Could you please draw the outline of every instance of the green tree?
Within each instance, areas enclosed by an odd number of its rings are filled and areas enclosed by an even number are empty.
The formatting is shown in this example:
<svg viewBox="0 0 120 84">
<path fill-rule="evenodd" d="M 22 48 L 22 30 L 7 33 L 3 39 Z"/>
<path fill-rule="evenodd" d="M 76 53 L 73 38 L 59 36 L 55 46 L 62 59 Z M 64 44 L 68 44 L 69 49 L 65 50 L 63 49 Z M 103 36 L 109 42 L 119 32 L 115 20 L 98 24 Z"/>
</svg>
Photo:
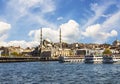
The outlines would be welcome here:
<svg viewBox="0 0 120 84">
<path fill-rule="evenodd" d="M 103 52 L 103 54 L 112 54 L 111 50 L 108 48 L 106 48 Z"/>
<path fill-rule="evenodd" d="M 73 55 L 74 54 L 73 50 L 70 50 L 69 55 Z"/>
<path fill-rule="evenodd" d="M 18 56 L 20 55 L 16 52 L 12 52 L 14 53 L 12 53 L 10 54 L 14 56 Z"/>
</svg>

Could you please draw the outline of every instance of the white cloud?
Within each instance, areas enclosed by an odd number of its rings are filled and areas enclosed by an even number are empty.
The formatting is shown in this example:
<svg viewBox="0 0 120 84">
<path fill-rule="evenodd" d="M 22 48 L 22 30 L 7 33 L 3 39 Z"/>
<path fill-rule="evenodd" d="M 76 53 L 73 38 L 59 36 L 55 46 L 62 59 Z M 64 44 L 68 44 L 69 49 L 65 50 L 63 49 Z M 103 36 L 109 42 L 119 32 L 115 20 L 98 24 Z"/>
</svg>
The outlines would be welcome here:
<svg viewBox="0 0 120 84">
<path fill-rule="evenodd" d="M 94 24 L 96 25 L 92 25 L 86 28 L 85 32 L 82 32 L 82 35 L 86 37 L 90 38 L 96 42 L 102 43 L 106 41 L 109 37 L 113 37 L 118 35 L 116 34 L 118 34 L 116 30 L 111 30 L 110 32 L 108 31 L 103 30 L 104 28 L 99 24 Z"/>
<path fill-rule="evenodd" d="M 119 29 L 120 29 L 119 26 L 120 26 L 119 21 L 120 23 L 120 11 L 119 11 L 114 14 L 110 16 L 112 17 L 107 18 L 107 19 L 103 24 L 104 30 Z"/>
<path fill-rule="evenodd" d="M 19 40 L 14 40 L 16 41 L 11 41 L 6 44 L 9 46 L 17 46 L 15 47 L 19 46 L 23 48 L 30 47 L 34 47 L 39 45 L 39 43 L 35 41 L 27 42 L 23 40 L 17 41 Z"/>
<path fill-rule="evenodd" d="M 19 41 L 17 40 L 13 41 L 7 42 L 3 41 L 6 40 L 8 36 L 8 35 L 7 31 L 11 29 L 11 25 L 7 23 L 3 22 L 0 22 L 0 46 L 21 46 L 23 48 L 30 47 L 34 47 L 40 44 L 38 43 L 40 42 L 33 41 L 29 42 L 23 41 L 25 40 Z"/>
<path fill-rule="evenodd" d="M 29 42 L 22 40 L 13 40 L 15 41 L 5 42 L 0 42 L 0 46 L 4 46 L 7 47 L 12 46 L 17 47 L 21 46 L 20 47 L 24 48 L 31 47 L 29 48 L 35 47 L 39 45 L 39 42 L 33 41 Z"/>
<path fill-rule="evenodd" d="M 62 35 L 62 41 L 70 43 L 74 42 L 79 40 L 80 36 L 79 24 L 73 20 L 69 20 L 68 22 L 61 25 L 60 24 L 60 28 L 56 30 L 51 28 L 42 28 L 43 34 L 43 39 L 47 39 L 47 38 L 54 42 L 59 42 L 59 31 L 61 27 Z M 28 35 L 33 38 L 34 38 L 34 41 L 40 41 L 40 30 L 31 30 Z"/>
<path fill-rule="evenodd" d="M 83 32 L 83 35 L 87 37 L 95 37 L 96 35 L 97 34 L 98 34 L 101 27 L 100 28 L 100 24 L 95 24 L 97 25 L 93 25 L 86 28 L 85 32 Z"/>
<path fill-rule="evenodd" d="M 104 3 L 100 5 L 97 3 L 95 3 L 91 4 L 91 9 L 94 13 L 93 17 L 90 17 L 87 22 L 83 27 L 84 28 L 89 27 L 87 26 L 93 25 L 95 21 L 99 19 L 103 14 L 104 16 L 104 12 L 112 5 L 116 3 L 114 1 L 110 1 L 106 3 Z"/>
<path fill-rule="evenodd" d="M 81 36 L 80 37 L 80 32 L 79 27 L 80 27 L 78 23 L 77 22 L 73 20 L 69 20 L 68 22 L 61 25 L 60 26 L 62 32 L 63 40 L 63 41 L 70 42 L 68 43 L 74 42 L 79 40 Z"/>
<path fill-rule="evenodd" d="M 111 32 L 111 36 L 117 36 L 118 34 L 119 33 L 115 30 L 112 30 Z"/>
<path fill-rule="evenodd" d="M 17 19 L 18 19 L 22 17 L 23 16 L 30 14 L 32 14 L 30 11 L 30 10 L 38 8 L 36 9 L 39 9 L 38 13 L 39 11 L 39 15 L 43 15 L 44 13 L 48 13 L 52 12 L 56 9 L 55 4 L 53 0 L 28 0 L 30 1 L 26 0 L 11 0 L 7 3 L 7 7 L 5 8 L 7 8 L 7 12 L 10 11 L 9 13 L 13 13 L 11 15 L 15 16 L 13 17 Z M 48 4 L 49 2 L 49 6 Z M 11 9 L 13 10 L 10 10 Z"/>
<path fill-rule="evenodd" d="M 58 17 L 57 20 L 62 20 L 64 18 L 62 17 Z"/>
<path fill-rule="evenodd" d="M 11 25 L 7 23 L 3 22 L 0 22 L 0 34 L 4 33 L 10 29 L 11 27 Z"/>
<path fill-rule="evenodd" d="M 42 7 L 41 6 L 42 13 L 45 13 L 52 12 L 56 9 L 55 4 L 53 0 L 39 0 Z"/>
<path fill-rule="evenodd" d="M 40 12 L 42 13 L 46 13 L 51 12 L 55 10 L 55 5 L 53 4 L 55 4 L 53 0 L 28 0 L 30 1 L 26 0 L 16 0 L 18 1 L 14 0 L 10 0 L 8 4 L 8 8 L 9 7 L 13 8 L 14 11 L 18 11 L 19 13 L 24 14 L 29 11 L 30 8 L 35 7 L 39 7 L 40 8 Z M 49 2 L 49 6 L 48 4 Z M 14 4 L 15 4 L 15 5 L 14 6 Z M 17 6 L 17 7 L 16 8 L 16 6 Z"/>
<path fill-rule="evenodd" d="M 100 16 L 103 17 L 107 18 L 111 17 L 111 14 L 106 14 L 108 15 L 103 14 L 103 15 Z"/>
<path fill-rule="evenodd" d="M 2 41 L 0 41 L 0 48 L 2 46 L 6 46 L 8 44 L 6 42 Z"/>
<path fill-rule="evenodd" d="M 4 22 L 0 22 L 0 41 L 5 41 L 3 40 L 7 39 L 8 36 L 7 31 L 10 30 L 11 26 L 10 24 Z"/>
<path fill-rule="evenodd" d="M 46 18 L 45 20 L 43 16 L 37 15 L 36 16 L 31 14 L 29 14 L 30 20 L 31 21 L 36 22 L 34 23 L 38 23 L 42 26 L 54 28 L 56 28 L 56 25 L 53 23 L 49 21 L 46 20 Z M 32 18 L 31 19 L 31 17 L 32 17 Z"/>
<path fill-rule="evenodd" d="M 0 35 L 0 41 L 3 41 L 7 39 L 8 38 L 8 34 L 5 33 L 5 34 Z"/>
<path fill-rule="evenodd" d="M 50 14 L 54 14 L 54 12 L 56 9 L 56 5 L 54 0 L 10 0 L 7 5 L 6 8 L 7 15 L 6 16 L 10 18 L 12 17 L 12 18 L 13 23 L 17 23 L 16 22 L 22 19 L 24 18 L 22 17 L 26 17 L 28 18 L 24 21 L 28 20 L 26 21 L 30 23 L 28 24 L 34 23 L 38 23 L 42 26 L 52 27 L 56 27 L 55 24 L 45 19 L 45 15 L 49 13 Z M 17 24 L 13 24 L 15 25 Z"/>
<path fill-rule="evenodd" d="M 105 5 L 105 9 L 103 4 L 102 7 L 98 6 L 98 4 L 94 4 L 90 7 L 92 7 L 91 9 L 95 12 L 95 16 L 91 18 L 90 19 L 87 24 L 83 27 L 85 27 L 86 25 L 85 32 L 82 32 L 82 34 L 83 36 L 91 38 L 94 42 L 98 42 L 102 43 L 108 40 L 110 37 L 114 37 L 118 35 L 118 31 L 120 30 L 119 25 L 120 27 L 119 21 L 120 23 L 120 10 L 118 9 L 116 13 L 112 14 L 104 15 L 104 13 L 108 7 L 112 5 L 117 3 L 114 2 L 110 2 L 112 3 L 105 3 L 108 5 Z M 105 22 L 104 20 L 103 23 L 99 24 L 94 24 L 95 21 L 101 17 L 101 16 L 103 17 L 107 17 L 106 18 Z"/>
</svg>

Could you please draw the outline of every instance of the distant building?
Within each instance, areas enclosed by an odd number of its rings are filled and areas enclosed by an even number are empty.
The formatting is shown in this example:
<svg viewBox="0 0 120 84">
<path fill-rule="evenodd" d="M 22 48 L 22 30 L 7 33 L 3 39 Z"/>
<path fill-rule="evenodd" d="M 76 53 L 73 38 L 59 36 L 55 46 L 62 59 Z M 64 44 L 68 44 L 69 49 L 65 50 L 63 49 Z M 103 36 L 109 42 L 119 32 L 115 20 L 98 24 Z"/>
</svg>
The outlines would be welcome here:
<svg viewBox="0 0 120 84">
<path fill-rule="evenodd" d="M 40 55 L 41 59 L 46 60 L 50 60 L 51 58 L 51 51 L 49 50 L 45 50 L 41 52 L 41 57 Z"/>
<path fill-rule="evenodd" d="M 70 49 L 53 49 L 52 51 L 52 55 L 51 55 L 53 59 L 59 59 L 57 58 L 61 55 L 62 56 L 69 56 L 74 55 L 74 51 Z"/>
<path fill-rule="evenodd" d="M 33 49 L 31 49 L 28 47 L 22 51 L 22 55 L 25 56 L 31 56 L 32 54 Z"/>
<path fill-rule="evenodd" d="M 24 49 L 19 46 L 17 47 L 11 46 L 9 47 L 8 47 L 10 54 L 15 52 L 19 54 L 20 54 L 24 51 L 22 50 Z"/>
<path fill-rule="evenodd" d="M 1 56 L 2 50 L 0 50 L 0 58 Z"/>
<path fill-rule="evenodd" d="M 113 46 L 120 46 L 120 41 L 119 40 L 115 40 L 113 43 Z"/>
<path fill-rule="evenodd" d="M 0 51 L 2 51 L 1 54 L 3 56 L 9 56 L 9 52 L 10 53 L 8 48 L 6 47 L 0 47 Z"/>
</svg>

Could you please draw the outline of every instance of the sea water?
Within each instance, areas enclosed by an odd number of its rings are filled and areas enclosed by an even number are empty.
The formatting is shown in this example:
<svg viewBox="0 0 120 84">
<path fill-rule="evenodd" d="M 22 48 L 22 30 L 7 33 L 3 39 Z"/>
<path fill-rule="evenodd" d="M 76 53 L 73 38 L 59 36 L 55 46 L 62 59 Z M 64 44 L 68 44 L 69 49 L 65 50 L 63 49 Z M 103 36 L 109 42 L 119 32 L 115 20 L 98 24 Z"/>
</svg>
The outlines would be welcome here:
<svg viewBox="0 0 120 84">
<path fill-rule="evenodd" d="M 120 64 L 93 64 L 75 63 L 68 63 L 50 62 L 19 62 L 17 63 L 0 63 L 0 84 L 120 84 Z"/>
</svg>

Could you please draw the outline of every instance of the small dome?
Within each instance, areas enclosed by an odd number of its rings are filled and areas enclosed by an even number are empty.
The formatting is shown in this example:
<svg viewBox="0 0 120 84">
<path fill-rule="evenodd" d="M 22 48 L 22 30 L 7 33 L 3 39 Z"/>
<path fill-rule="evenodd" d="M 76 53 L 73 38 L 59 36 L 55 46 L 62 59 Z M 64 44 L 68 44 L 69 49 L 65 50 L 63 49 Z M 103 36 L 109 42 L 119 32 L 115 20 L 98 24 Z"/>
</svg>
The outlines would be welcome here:
<svg viewBox="0 0 120 84">
<path fill-rule="evenodd" d="M 51 42 L 51 40 L 47 38 L 48 39 L 44 39 L 48 42 Z"/>
</svg>

